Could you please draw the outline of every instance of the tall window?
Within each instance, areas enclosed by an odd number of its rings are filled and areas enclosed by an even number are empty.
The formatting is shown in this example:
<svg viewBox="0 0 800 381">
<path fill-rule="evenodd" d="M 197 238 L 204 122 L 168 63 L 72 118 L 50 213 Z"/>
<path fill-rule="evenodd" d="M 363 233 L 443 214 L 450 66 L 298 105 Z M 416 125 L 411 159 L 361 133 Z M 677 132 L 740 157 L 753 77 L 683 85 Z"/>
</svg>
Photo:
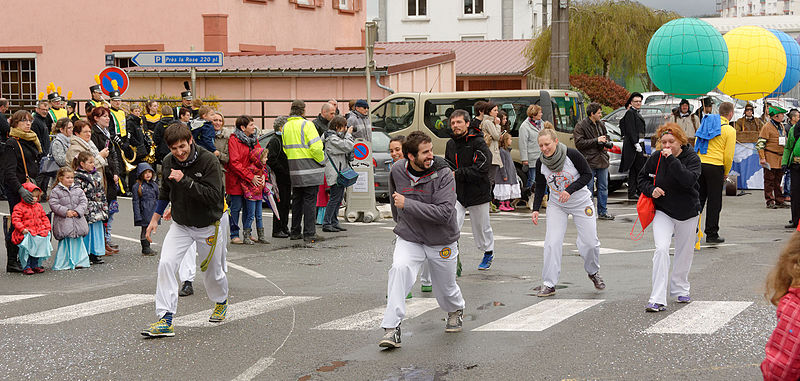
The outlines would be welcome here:
<svg viewBox="0 0 800 381">
<path fill-rule="evenodd" d="M 427 9 L 426 4 L 427 0 L 408 0 L 408 16 L 427 16 Z"/>
<path fill-rule="evenodd" d="M 464 0 L 464 15 L 475 15 L 482 14 L 484 9 L 483 4 L 484 6 L 484 0 Z"/>
<path fill-rule="evenodd" d="M 0 59 L 0 93 L 4 97 L 8 98 L 14 108 L 29 108 L 35 106 L 36 96 L 36 76 L 35 59 Z"/>
</svg>

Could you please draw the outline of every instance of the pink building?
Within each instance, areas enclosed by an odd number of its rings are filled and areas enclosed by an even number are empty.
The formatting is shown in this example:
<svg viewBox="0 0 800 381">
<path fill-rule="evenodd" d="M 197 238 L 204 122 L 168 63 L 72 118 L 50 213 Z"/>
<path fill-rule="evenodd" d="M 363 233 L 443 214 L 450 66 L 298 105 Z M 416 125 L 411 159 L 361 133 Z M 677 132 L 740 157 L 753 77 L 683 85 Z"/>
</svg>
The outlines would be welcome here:
<svg viewBox="0 0 800 381">
<path fill-rule="evenodd" d="M 94 76 L 105 67 L 105 54 L 114 54 L 117 66 L 128 66 L 135 51 L 188 51 L 193 47 L 195 51 L 252 52 L 321 50 L 331 50 L 338 46 L 362 46 L 365 14 L 361 0 L 213 0 L 67 1 L 27 0 L 4 7 L 0 33 L 4 38 L 0 45 L 0 95 L 10 99 L 13 107 L 31 106 L 37 96 L 51 81 L 62 88 L 64 94 L 71 90 L 76 98 L 89 98 L 88 86 L 94 83 Z M 164 93 L 178 93 L 181 85 L 161 87 Z"/>
</svg>

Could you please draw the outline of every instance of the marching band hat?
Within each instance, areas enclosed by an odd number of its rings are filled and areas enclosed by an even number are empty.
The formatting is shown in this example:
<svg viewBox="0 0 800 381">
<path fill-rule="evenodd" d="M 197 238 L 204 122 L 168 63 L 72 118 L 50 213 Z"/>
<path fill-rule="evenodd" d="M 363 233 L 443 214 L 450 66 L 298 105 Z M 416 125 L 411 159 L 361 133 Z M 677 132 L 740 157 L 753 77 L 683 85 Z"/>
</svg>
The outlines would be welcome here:
<svg viewBox="0 0 800 381">
<path fill-rule="evenodd" d="M 111 100 L 122 100 L 120 92 L 117 90 L 115 90 L 109 93 L 109 95 Z"/>
<path fill-rule="evenodd" d="M 89 87 L 90 92 L 102 92 L 101 87 L 99 84 L 96 84 Z"/>
</svg>

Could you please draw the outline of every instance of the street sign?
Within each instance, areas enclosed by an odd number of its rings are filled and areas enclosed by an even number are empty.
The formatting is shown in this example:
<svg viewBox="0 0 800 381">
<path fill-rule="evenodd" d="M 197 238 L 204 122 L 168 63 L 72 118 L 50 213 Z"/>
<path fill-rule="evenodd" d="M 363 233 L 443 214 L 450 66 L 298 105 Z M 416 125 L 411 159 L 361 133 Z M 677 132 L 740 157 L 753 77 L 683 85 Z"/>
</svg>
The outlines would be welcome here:
<svg viewBox="0 0 800 381">
<path fill-rule="evenodd" d="M 105 66 L 114 66 L 114 61 L 115 57 L 114 54 L 105 54 Z"/>
<path fill-rule="evenodd" d="M 112 67 L 114 66 L 105 68 L 99 75 L 101 88 L 105 96 L 109 96 L 110 92 L 114 91 L 112 84 L 112 80 L 116 80 L 120 94 L 124 94 L 128 87 L 129 81 L 127 74 L 123 70 L 118 67 Z"/>
<path fill-rule="evenodd" d="M 354 155 L 355 159 L 359 160 L 363 160 L 366 159 L 369 154 L 369 149 L 367 145 L 363 143 L 357 143 L 354 147 Z"/>
<path fill-rule="evenodd" d="M 130 60 L 136 65 L 142 67 L 218 67 L 223 65 L 223 52 L 139 52 Z"/>
</svg>

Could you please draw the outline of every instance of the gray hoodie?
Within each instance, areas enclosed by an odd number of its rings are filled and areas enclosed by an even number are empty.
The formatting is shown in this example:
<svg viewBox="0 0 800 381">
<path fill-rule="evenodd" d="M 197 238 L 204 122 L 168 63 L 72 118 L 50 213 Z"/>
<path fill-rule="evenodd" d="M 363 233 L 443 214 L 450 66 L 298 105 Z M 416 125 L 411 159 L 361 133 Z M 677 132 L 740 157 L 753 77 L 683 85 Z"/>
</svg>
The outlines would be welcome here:
<svg viewBox="0 0 800 381">
<path fill-rule="evenodd" d="M 391 195 L 395 192 L 405 196 L 404 209 L 397 209 L 392 202 L 391 208 L 394 220 L 397 224 L 393 231 L 397 235 L 404 240 L 429 246 L 448 245 L 457 241 L 461 235 L 457 223 L 455 204 L 456 200 L 455 179 L 452 172 L 444 159 L 435 156 L 431 172 L 415 181 L 406 169 L 407 159 L 401 159 L 392 165 L 389 184 Z"/>
</svg>

